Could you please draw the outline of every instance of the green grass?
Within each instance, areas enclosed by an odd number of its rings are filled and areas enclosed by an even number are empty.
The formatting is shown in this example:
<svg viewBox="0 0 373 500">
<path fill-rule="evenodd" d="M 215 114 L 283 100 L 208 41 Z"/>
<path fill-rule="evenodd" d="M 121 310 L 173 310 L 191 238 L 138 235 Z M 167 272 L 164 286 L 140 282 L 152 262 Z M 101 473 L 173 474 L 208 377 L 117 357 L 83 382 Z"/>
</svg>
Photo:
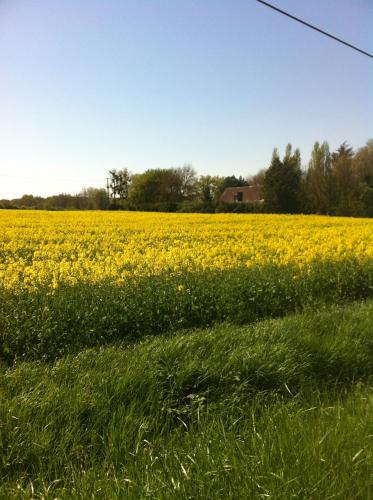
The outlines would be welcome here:
<svg viewBox="0 0 373 500">
<path fill-rule="evenodd" d="M 154 335 L 186 328 L 210 326 L 217 323 L 227 321 L 237 324 L 247 324 L 269 317 L 277 317 L 309 308 L 316 308 L 326 304 L 341 303 L 373 297 L 373 262 L 346 261 L 314 263 L 308 274 L 302 274 L 293 266 L 274 266 L 234 269 L 217 272 L 170 274 L 145 278 L 129 278 L 123 286 L 107 283 L 81 283 L 75 286 L 62 285 L 54 291 L 42 289 L 33 292 L 0 289 L 0 358 L 11 364 L 16 360 L 52 360 L 69 353 L 77 352 L 84 348 L 108 344 L 119 340 L 136 341 L 147 335 Z"/>
<path fill-rule="evenodd" d="M 0 498 L 201 498 L 362 499 L 373 498 L 373 301 L 369 301 L 264 321 L 244 327 L 224 324 L 207 329 L 181 332 L 149 338 L 136 343 L 94 348 L 66 356 L 53 363 L 37 362 L 17 363 L 10 368 L 4 366 L 0 384 L 0 443 L 1 447 Z"/>
</svg>

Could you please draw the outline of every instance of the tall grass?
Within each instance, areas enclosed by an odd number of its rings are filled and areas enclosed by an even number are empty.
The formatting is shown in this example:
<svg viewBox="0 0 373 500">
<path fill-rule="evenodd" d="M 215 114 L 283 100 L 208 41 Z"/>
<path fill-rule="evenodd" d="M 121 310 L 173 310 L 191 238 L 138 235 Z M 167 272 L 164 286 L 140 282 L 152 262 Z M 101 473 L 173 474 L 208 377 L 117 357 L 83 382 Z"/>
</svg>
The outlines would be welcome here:
<svg viewBox="0 0 373 500">
<path fill-rule="evenodd" d="M 56 290 L 42 289 L 35 291 L 12 291 L 0 289 L 0 358 L 10 363 L 17 359 L 54 359 L 67 353 L 76 352 L 83 348 L 106 344 L 118 340 L 138 340 L 145 336 L 186 328 L 207 326 L 224 321 L 240 324 L 246 324 L 268 317 L 276 317 L 311 307 L 373 297 L 373 262 L 349 261 L 316 263 L 305 273 L 292 266 L 281 267 L 274 266 L 232 269 L 216 272 L 169 274 L 144 278 L 129 278 L 123 286 L 106 283 L 82 283 L 75 286 L 60 285 Z"/>
<path fill-rule="evenodd" d="M 373 301 L 316 312 L 309 312 L 241 327 L 225 324 L 206 329 L 148 338 L 139 343 L 90 349 L 63 358 L 51 364 L 36 362 L 21 363 L 2 371 L 0 390 L 1 496 L 5 498 L 158 498 L 341 498 L 372 498 L 373 437 L 373 389 Z"/>
</svg>

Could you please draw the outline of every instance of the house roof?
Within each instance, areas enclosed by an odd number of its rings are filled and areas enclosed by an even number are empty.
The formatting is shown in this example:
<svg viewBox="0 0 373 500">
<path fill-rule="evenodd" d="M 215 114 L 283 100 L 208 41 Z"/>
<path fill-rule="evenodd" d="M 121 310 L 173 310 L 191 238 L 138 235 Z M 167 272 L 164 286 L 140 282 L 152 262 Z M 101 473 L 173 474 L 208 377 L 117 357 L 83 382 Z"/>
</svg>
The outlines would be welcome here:
<svg viewBox="0 0 373 500">
<path fill-rule="evenodd" d="M 242 192 L 244 197 L 245 201 L 258 201 L 262 199 L 262 190 L 261 186 L 242 186 L 240 187 L 230 187 L 226 188 L 222 194 L 222 198 L 226 199 L 234 196 L 238 192 Z"/>
</svg>

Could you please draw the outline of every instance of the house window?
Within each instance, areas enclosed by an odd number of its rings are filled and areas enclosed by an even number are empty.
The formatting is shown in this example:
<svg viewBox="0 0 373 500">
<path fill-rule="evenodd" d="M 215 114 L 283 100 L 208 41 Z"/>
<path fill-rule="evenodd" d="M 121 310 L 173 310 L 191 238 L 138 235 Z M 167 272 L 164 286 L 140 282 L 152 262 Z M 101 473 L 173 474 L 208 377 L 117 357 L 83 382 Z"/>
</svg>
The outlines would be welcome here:
<svg viewBox="0 0 373 500">
<path fill-rule="evenodd" d="M 234 196 L 234 201 L 237 202 L 242 202 L 243 200 L 243 192 L 237 192 Z"/>
</svg>

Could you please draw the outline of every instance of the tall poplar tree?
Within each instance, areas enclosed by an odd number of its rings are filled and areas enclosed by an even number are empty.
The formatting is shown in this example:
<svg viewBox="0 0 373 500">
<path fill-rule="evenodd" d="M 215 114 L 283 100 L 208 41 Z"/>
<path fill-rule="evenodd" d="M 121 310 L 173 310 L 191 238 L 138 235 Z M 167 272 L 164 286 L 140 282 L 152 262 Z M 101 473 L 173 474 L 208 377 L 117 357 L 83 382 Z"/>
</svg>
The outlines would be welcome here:
<svg viewBox="0 0 373 500">
<path fill-rule="evenodd" d="M 268 211 L 274 213 L 297 213 L 300 211 L 301 201 L 300 197 L 301 189 L 300 183 L 302 174 L 301 169 L 301 159 L 299 149 L 296 149 L 293 153 L 291 144 L 287 144 L 285 155 L 281 162 L 277 149 L 274 149 L 270 166 L 267 170 L 265 175 L 263 189 L 265 208 Z"/>
<path fill-rule="evenodd" d="M 360 211 L 359 206 L 359 185 L 358 178 L 353 167 L 353 159 L 354 153 L 352 148 L 345 141 L 332 156 L 333 188 L 335 191 L 335 204 L 334 211 L 336 215 L 355 215 Z"/>
<path fill-rule="evenodd" d="M 331 212 L 334 197 L 332 181 L 332 175 L 331 156 L 328 143 L 324 141 L 320 146 L 320 142 L 315 142 L 307 171 L 305 176 L 306 205 L 309 211 L 313 213 L 328 214 Z"/>
</svg>

